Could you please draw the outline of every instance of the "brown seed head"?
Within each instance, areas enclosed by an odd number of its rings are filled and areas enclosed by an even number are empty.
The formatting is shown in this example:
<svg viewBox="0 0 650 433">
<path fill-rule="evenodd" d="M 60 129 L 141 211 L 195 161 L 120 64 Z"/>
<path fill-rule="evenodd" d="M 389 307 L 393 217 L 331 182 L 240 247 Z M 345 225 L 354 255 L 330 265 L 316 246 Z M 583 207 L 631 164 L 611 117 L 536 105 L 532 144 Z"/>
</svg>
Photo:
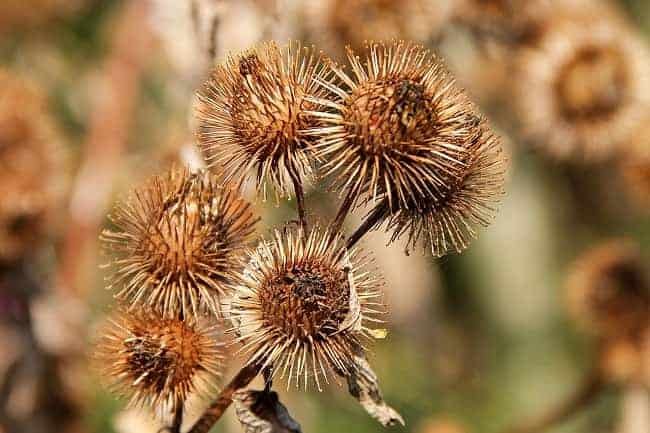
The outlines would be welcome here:
<svg viewBox="0 0 650 433">
<path fill-rule="evenodd" d="M 516 61 L 517 78 L 513 80 L 516 87 L 516 105 L 524 134 L 552 156 L 565 159 L 574 158 L 590 160 L 601 160 L 616 155 L 631 130 L 635 130 L 642 123 L 650 98 L 650 55 L 643 43 L 624 23 L 608 15 L 588 14 L 581 16 L 567 13 L 546 21 L 535 43 L 519 52 Z"/>
<path fill-rule="evenodd" d="M 53 123 L 46 110 L 46 99 L 34 86 L 0 69 L 0 196 L 0 261 L 14 260 L 34 250 L 46 233 L 61 196 L 63 180 L 61 157 L 62 148 L 59 146 Z"/>
<path fill-rule="evenodd" d="M 242 185 L 254 171 L 258 188 L 266 191 L 265 180 L 269 179 L 280 195 L 290 195 L 292 191 L 292 179 L 304 180 L 311 177 L 313 160 L 311 146 L 313 139 L 304 133 L 314 125 L 313 118 L 307 115 L 311 111 L 318 111 L 324 108 L 310 99 L 319 96 L 324 92 L 317 89 L 316 80 L 326 78 L 327 71 L 322 65 L 320 55 L 312 48 L 304 48 L 297 44 L 291 44 L 281 49 L 273 42 L 262 44 L 239 55 L 228 57 L 225 62 L 217 66 L 199 93 L 196 115 L 198 119 L 198 138 L 201 149 L 210 167 L 214 167 L 224 181 L 231 181 Z"/>
<path fill-rule="evenodd" d="M 173 169 L 163 177 L 155 176 L 143 187 L 134 191 L 129 200 L 118 205 L 111 218 L 117 229 L 103 231 L 102 238 L 106 247 L 115 257 L 110 263 L 113 269 L 110 288 L 117 289 L 116 297 L 137 307 L 153 308 L 168 317 L 191 314 L 206 310 L 219 314 L 219 299 L 238 279 L 237 256 L 252 233 L 256 221 L 249 205 L 233 191 L 218 186 L 215 177 L 205 172 L 191 174 L 187 171 Z"/>
<path fill-rule="evenodd" d="M 575 318 L 588 329 L 602 337 L 615 338 L 638 334 L 640 329 L 648 326 L 650 306 L 650 283 L 637 245 L 629 241 L 618 240 L 605 243 L 589 251 L 579 258 L 572 268 L 567 281 L 567 291 L 570 310 Z"/>
<path fill-rule="evenodd" d="M 206 396 L 214 391 L 215 381 L 221 374 L 223 355 L 223 344 L 218 342 L 215 327 L 197 322 L 191 318 L 180 320 L 176 318 L 166 319 L 155 313 L 146 313 L 141 310 L 133 313 L 119 312 L 102 333 L 97 345 L 97 359 L 104 375 L 116 393 L 130 397 L 130 405 L 154 408 L 174 408 L 183 403 L 189 395 L 195 393 Z"/>
<path fill-rule="evenodd" d="M 287 376 L 289 384 L 295 379 L 297 387 L 301 381 L 306 385 L 311 374 L 320 390 L 320 379 L 326 379 L 330 369 L 344 375 L 350 372 L 354 350 L 359 346 L 361 337 L 373 335 L 373 330 L 369 328 L 370 322 L 376 322 L 381 309 L 379 289 L 381 284 L 375 273 L 366 269 L 366 261 L 360 260 L 355 252 L 344 253 L 338 239 L 331 242 L 329 233 L 315 228 L 305 240 L 300 230 L 275 233 L 275 239 L 261 243 L 258 248 L 249 252 L 250 259 L 243 284 L 237 288 L 231 304 L 234 327 L 244 345 L 243 350 L 251 355 L 249 362 L 272 366 L 282 377 Z"/>
<path fill-rule="evenodd" d="M 650 322 L 646 327 L 637 334 L 610 340 L 606 342 L 603 347 L 600 359 L 600 367 L 602 372 L 607 380 L 616 383 L 641 385 L 646 387 L 650 387 Z"/>
<path fill-rule="evenodd" d="M 424 202 L 434 202 L 444 199 L 451 183 L 463 177 L 474 143 L 481 140 L 486 130 L 474 107 L 446 73 L 441 64 L 420 46 L 404 42 L 394 42 L 389 44 L 371 43 L 367 59 L 362 62 L 350 49 L 348 56 L 352 66 L 353 77 L 334 65 L 334 71 L 346 88 L 327 85 L 332 94 L 334 112 L 316 116 L 325 124 L 322 128 L 317 128 L 312 132 L 321 137 L 318 145 L 319 156 L 327 160 L 325 167 L 329 174 L 336 174 L 336 184 L 342 191 L 350 188 L 360 196 L 359 202 L 386 198 L 391 207 L 414 208 Z"/>
<path fill-rule="evenodd" d="M 342 49 L 345 45 L 349 45 L 355 50 L 362 50 L 367 40 L 380 40 L 405 39 L 425 43 L 439 36 L 452 17 L 455 1 L 443 0 L 432 1 L 428 0 L 323 0 L 316 2 L 309 2 L 305 7 L 305 23 L 309 39 L 323 45 L 328 53 L 345 55 Z"/>
<path fill-rule="evenodd" d="M 481 138 L 472 145 L 465 160 L 466 170 L 459 178 L 450 180 L 444 195 L 436 201 L 422 202 L 419 206 L 405 209 L 394 207 L 388 216 L 387 230 L 392 231 L 392 241 L 407 233 L 408 239 L 406 249 L 415 248 L 417 243 L 422 239 L 423 248 L 430 250 L 434 257 L 440 257 L 450 252 L 460 253 L 468 247 L 470 242 L 478 235 L 477 228 L 488 226 L 496 215 L 498 202 L 504 194 L 504 182 L 506 167 L 506 161 L 498 138 L 487 131 Z"/>
</svg>

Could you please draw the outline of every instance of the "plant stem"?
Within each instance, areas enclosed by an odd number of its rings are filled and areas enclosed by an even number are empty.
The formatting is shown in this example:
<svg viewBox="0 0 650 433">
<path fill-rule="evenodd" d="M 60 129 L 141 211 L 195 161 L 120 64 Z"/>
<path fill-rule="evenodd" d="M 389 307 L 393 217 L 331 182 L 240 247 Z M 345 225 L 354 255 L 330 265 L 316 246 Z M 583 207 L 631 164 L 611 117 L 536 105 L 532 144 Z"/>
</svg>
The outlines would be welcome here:
<svg viewBox="0 0 650 433">
<path fill-rule="evenodd" d="M 177 406 L 174 412 L 174 415 L 172 423 L 170 430 L 171 433 L 181 433 L 181 428 L 183 420 L 183 404 L 181 403 L 176 405 Z"/>
<path fill-rule="evenodd" d="M 308 231 L 308 224 L 306 214 L 306 208 L 305 203 L 304 190 L 300 178 L 292 170 L 288 170 L 293 183 L 294 191 L 295 192 L 300 225 L 303 231 L 303 235 L 306 236 Z"/>
<path fill-rule="evenodd" d="M 571 395 L 548 413 L 538 418 L 514 428 L 507 430 L 507 433 L 541 433 L 558 424 L 568 419 L 568 418 L 589 406 L 601 393 L 604 389 L 605 383 L 596 369 L 586 376 L 579 388 Z"/>
<path fill-rule="evenodd" d="M 351 187 L 348 190 L 339 208 L 335 217 L 330 226 L 331 234 L 334 238 L 340 231 L 346 218 L 350 211 L 354 203 L 354 197 L 356 189 Z"/>
<path fill-rule="evenodd" d="M 388 212 L 388 205 L 385 199 L 376 206 L 352 235 L 348 239 L 346 246 L 348 250 L 355 246 L 358 241 L 384 218 Z"/>
<path fill-rule="evenodd" d="M 221 392 L 213 404 L 209 406 L 199 420 L 194 425 L 188 433 L 207 433 L 222 416 L 226 410 L 232 403 L 232 397 L 235 392 L 245 387 L 259 374 L 261 365 L 257 364 L 253 364 L 244 366 L 225 388 Z"/>
</svg>

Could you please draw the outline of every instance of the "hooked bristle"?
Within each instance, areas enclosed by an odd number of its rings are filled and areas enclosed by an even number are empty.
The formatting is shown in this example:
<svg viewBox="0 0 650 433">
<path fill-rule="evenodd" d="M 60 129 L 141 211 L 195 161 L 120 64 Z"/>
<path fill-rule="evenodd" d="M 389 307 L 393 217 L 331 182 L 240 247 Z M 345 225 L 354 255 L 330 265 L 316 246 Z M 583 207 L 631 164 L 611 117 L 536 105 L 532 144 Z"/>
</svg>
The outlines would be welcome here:
<svg viewBox="0 0 650 433">
<path fill-rule="evenodd" d="M 257 249 L 251 250 L 243 284 L 238 287 L 232 299 L 231 312 L 235 332 L 244 346 L 242 350 L 250 355 L 249 362 L 272 367 L 274 372 L 287 377 L 289 386 L 294 379 L 298 387 L 301 381 L 306 386 L 311 376 L 320 390 L 322 380 L 328 381 L 328 372 L 334 371 L 344 375 L 351 371 L 354 351 L 362 338 L 376 334 L 369 326 L 382 311 L 379 292 L 382 283 L 376 273 L 366 270 L 367 260 L 360 258 L 357 253 L 344 251 L 338 239 L 333 241 L 330 233 L 316 228 L 306 238 L 301 229 L 276 232 L 272 240 L 262 241 Z"/>
<path fill-rule="evenodd" d="M 109 262 L 114 273 L 109 277 L 110 288 L 116 290 L 116 297 L 138 308 L 151 308 L 164 314 L 168 318 L 198 314 L 207 311 L 220 315 L 220 300 L 239 279 L 238 255 L 253 232 L 256 220 L 248 203 L 239 197 L 236 192 L 219 186 L 215 177 L 206 172 L 190 173 L 186 170 L 173 169 L 164 176 L 155 176 L 143 187 L 134 191 L 129 200 L 118 205 L 111 217 L 116 230 L 105 230 L 101 236 L 108 252 L 116 256 Z"/>
<path fill-rule="evenodd" d="M 183 404 L 190 394 L 196 394 L 203 397 L 209 397 L 215 392 L 215 380 L 221 376 L 222 363 L 224 359 L 223 350 L 224 345 L 217 340 L 217 328 L 213 325 L 202 323 L 190 318 L 182 320 L 176 318 L 166 319 L 156 313 L 140 311 L 134 313 L 118 312 L 103 331 L 98 342 L 96 357 L 103 374 L 116 393 L 129 398 L 129 405 L 157 410 L 172 410 Z"/>
<path fill-rule="evenodd" d="M 282 48 L 271 42 L 255 47 L 239 55 L 228 57 L 225 62 L 217 66 L 199 93 L 197 112 L 199 145 L 209 165 L 224 181 L 242 185 L 253 175 L 257 189 L 266 193 L 266 181 L 270 182 L 278 196 L 291 196 L 293 192 L 293 182 L 311 181 L 315 159 L 312 148 L 314 139 L 306 134 L 307 130 L 315 125 L 314 120 L 308 113 L 325 108 L 313 100 L 325 93 L 316 86 L 317 80 L 326 80 L 329 72 L 324 66 L 320 55 L 314 49 L 291 43 Z"/>
</svg>

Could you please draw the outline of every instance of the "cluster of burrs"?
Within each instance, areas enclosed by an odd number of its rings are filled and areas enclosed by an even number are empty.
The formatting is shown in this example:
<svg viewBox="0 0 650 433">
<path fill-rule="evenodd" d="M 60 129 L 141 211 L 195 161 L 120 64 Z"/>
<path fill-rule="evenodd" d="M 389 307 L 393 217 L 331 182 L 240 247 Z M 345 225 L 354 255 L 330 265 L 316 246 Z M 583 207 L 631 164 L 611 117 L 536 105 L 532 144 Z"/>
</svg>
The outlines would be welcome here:
<svg viewBox="0 0 650 433">
<path fill-rule="evenodd" d="M 271 389 L 276 376 L 305 388 L 343 379 L 364 408 L 384 425 L 402 422 L 402 417 L 384 402 L 375 375 L 367 361 L 367 341 L 387 335 L 380 325 L 385 308 L 381 298 L 382 280 L 370 257 L 355 247 L 368 230 L 383 228 L 391 232 L 393 241 L 406 234 L 408 250 L 420 241 L 437 257 L 466 248 L 479 227 L 489 224 L 503 189 L 505 162 L 499 141 L 470 101 L 434 56 L 421 47 L 407 42 L 371 43 L 363 60 L 349 49 L 350 72 L 312 49 L 291 43 L 284 47 L 269 42 L 228 58 L 216 67 L 198 94 L 197 140 L 209 168 L 201 172 L 173 169 L 166 175 L 155 177 L 116 208 L 111 218 L 113 227 L 101 235 L 110 255 L 110 287 L 121 304 L 119 316 L 104 335 L 99 352 L 114 383 L 137 404 L 153 407 L 161 414 L 175 413 L 171 429 L 180 432 L 183 408 L 189 394 L 208 394 L 220 372 L 225 352 L 236 346 L 246 357 L 243 367 L 189 431 L 206 433 L 233 401 L 246 431 L 271 431 L 278 422 L 287 432 L 299 429 Z M 252 244 L 256 216 L 240 192 L 251 182 L 262 196 L 295 197 L 299 221 L 274 230 L 271 237 Z M 328 223 L 312 221 L 305 202 L 305 186 L 326 178 L 342 198 L 340 207 Z M 367 217 L 350 236 L 342 232 L 347 214 L 365 206 Z M 260 373 L 266 380 L 262 392 L 244 389 Z"/>
</svg>

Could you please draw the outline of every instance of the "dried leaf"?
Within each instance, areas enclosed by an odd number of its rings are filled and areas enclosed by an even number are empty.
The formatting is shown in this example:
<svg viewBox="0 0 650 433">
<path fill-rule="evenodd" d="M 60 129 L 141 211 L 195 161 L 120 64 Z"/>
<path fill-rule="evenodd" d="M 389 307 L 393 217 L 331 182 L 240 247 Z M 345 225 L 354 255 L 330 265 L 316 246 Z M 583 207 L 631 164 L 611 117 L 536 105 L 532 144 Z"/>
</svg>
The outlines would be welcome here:
<svg viewBox="0 0 650 433">
<path fill-rule="evenodd" d="M 377 376 L 371 368 L 362 351 L 359 350 L 360 353 L 354 355 L 355 366 L 350 375 L 346 377 L 350 394 L 356 398 L 369 415 L 376 419 L 385 427 L 396 425 L 398 423 L 406 425 L 401 415 L 391 407 L 386 404 L 380 391 Z"/>
<path fill-rule="evenodd" d="M 293 419 L 286 408 L 279 400 L 277 393 L 272 391 L 240 390 L 234 394 L 233 399 L 237 416 L 246 433 L 302 433 L 300 425 Z"/>
<path fill-rule="evenodd" d="M 349 299 L 349 310 L 346 316 L 339 326 L 337 333 L 339 332 L 352 331 L 360 331 L 362 327 L 361 303 L 357 292 L 353 273 L 349 271 L 351 266 L 348 255 L 346 253 L 345 260 L 345 268 L 347 272 L 348 282 L 350 288 Z"/>
</svg>

